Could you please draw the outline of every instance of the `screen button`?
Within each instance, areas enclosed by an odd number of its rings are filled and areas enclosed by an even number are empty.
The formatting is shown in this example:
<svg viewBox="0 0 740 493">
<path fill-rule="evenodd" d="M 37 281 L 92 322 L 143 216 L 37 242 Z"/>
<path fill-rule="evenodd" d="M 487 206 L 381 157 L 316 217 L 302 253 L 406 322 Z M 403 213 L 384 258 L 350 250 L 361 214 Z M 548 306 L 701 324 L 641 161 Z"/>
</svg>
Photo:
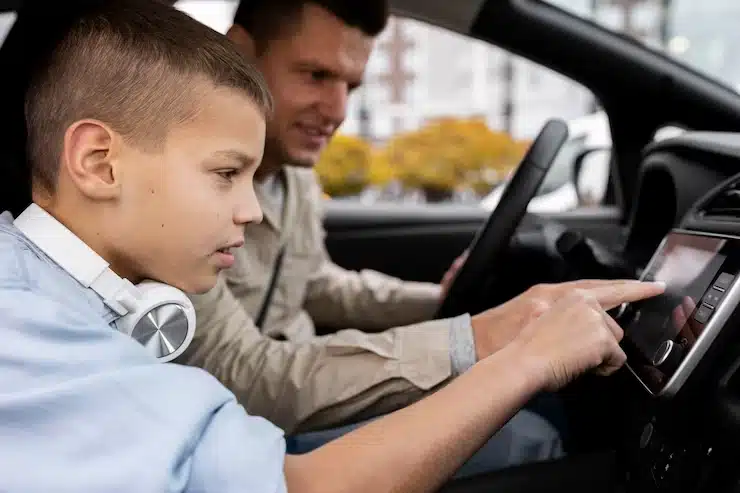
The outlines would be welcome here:
<svg viewBox="0 0 740 493">
<path fill-rule="evenodd" d="M 711 288 L 705 295 L 702 301 L 706 304 L 713 308 L 716 308 L 723 296 L 724 292 L 719 290 L 715 288 Z"/>
<path fill-rule="evenodd" d="M 730 286 L 733 280 L 734 280 L 734 276 L 728 273 L 721 273 L 716 280 L 713 287 L 723 290 L 727 290 Z"/>
<path fill-rule="evenodd" d="M 704 324 L 709 320 L 713 311 L 712 307 L 705 305 L 701 305 L 696 311 L 693 318 L 699 323 Z"/>
</svg>

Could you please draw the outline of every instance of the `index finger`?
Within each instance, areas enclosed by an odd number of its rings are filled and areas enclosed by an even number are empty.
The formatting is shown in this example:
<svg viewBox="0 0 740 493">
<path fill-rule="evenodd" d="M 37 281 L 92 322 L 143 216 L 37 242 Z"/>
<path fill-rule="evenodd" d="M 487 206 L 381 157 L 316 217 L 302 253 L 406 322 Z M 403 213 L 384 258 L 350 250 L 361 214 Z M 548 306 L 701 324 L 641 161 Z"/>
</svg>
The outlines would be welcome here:
<svg viewBox="0 0 740 493">
<path fill-rule="evenodd" d="M 626 284 L 634 283 L 637 280 L 631 279 L 581 279 L 579 280 L 569 281 L 556 284 L 557 288 L 561 291 L 568 292 L 574 289 L 589 290 L 599 287 L 612 286 L 620 286 Z"/>
<path fill-rule="evenodd" d="M 660 282 L 627 281 L 611 285 L 600 286 L 589 289 L 588 293 L 599 302 L 604 310 L 609 310 L 618 306 L 624 303 L 637 301 L 653 297 L 662 294 L 665 290 L 665 284 Z"/>
</svg>

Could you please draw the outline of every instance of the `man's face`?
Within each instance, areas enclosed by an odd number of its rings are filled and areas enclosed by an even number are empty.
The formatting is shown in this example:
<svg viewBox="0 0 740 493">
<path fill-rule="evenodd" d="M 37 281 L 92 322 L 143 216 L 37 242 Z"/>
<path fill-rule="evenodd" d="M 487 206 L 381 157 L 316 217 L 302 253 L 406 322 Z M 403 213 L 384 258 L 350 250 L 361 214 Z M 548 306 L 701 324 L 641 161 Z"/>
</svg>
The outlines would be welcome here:
<svg viewBox="0 0 740 493">
<path fill-rule="evenodd" d="M 257 59 L 257 64 L 265 77 L 275 100 L 275 113 L 268 123 L 266 149 L 266 161 L 307 166 L 315 164 L 321 151 L 345 118 L 347 102 L 350 92 L 360 85 L 366 65 L 372 49 L 373 39 L 358 29 L 349 26 L 323 8 L 307 3 L 304 7 L 300 20 L 294 25 L 286 26 L 285 34 L 269 41 Z"/>
<path fill-rule="evenodd" d="M 123 266 L 122 271 L 167 283 L 190 293 L 204 292 L 215 285 L 218 272 L 233 263 L 233 257 L 222 250 L 243 243 L 243 224 L 261 221 L 262 213 L 253 189 L 253 174 L 263 155 L 265 128 L 264 118 L 254 103 L 236 90 L 210 88 L 203 91 L 195 119 L 171 127 L 162 152 L 148 153 L 126 146 L 120 155 L 121 193 L 111 221 L 105 221 L 114 226 L 105 235 L 118 235 L 112 243 L 117 246 L 116 256 Z"/>
</svg>

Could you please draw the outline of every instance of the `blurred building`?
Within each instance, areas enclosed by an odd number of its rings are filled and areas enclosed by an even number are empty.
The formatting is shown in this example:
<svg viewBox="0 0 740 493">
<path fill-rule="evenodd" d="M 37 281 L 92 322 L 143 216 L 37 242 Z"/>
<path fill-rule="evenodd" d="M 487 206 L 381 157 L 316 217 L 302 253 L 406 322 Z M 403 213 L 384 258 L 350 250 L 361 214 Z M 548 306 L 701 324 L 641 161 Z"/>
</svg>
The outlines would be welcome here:
<svg viewBox="0 0 740 493">
<path fill-rule="evenodd" d="M 671 8 L 667 17 L 667 48 L 671 55 L 706 74 L 710 74 L 735 90 L 740 90 L 740 31 L 737 27 L 740 19 L 740 0 L 669 0 Z"/>
<path fill-rule="evenodd" d="M 483 116 L 492 128 L 507 130 L 516 138 L 532 138 L 549 117 L 574 118 L 591 112 L 596 104 L 589 91 L 554 72 L 498 49 L 451 32 L 412 20 L 394 18 L 380 38 L 367 69 L 365 86 L 351 98 L 349 113 L 342 131 L 383 140 L 397 132 L 416 128 L 427 119 L 442 116 Z M 653 46 L 662 45 L 661 18 L 664 0 L 550 0 L 554 4 L 586 18 L 596 19 L 601 24 L 630 35 Z"/>
<path fill-rule="evenodd" d="M 348 117 L 341 131 L 382 141 L 397 132 L 416 128 L 427 119 L 442 116 L 483 116 L 492 128 L 510 131 L 515 138 L 531 138 L 549 117 L 570 119 L 592 112 L 596 103 L 588 91 L 555 73 L 501 50 L 447 31 L 408 19 L 393 19 L 380 38 L 367 69 L 365 85 L 351 97 Z M 740 51 L 735 48 L 740 40 L 740 31 L 734 28 L 740 16 L 740 0 L 542 0 L 660 50 L 735 88 L 740 88 Z M 237 0 L 178 0 L 177 6 L 218 31 L 225 32 L 230 24 Z"/>
<path fill-rule="evenodd" d="M 485 118 L 492 128 L 509 129 L 514 136 L 526 138 L 533 136 L 550 116 L 573 117 L 584 115 L 592 105 L 592 98 L 588 92 L 557 74 L 485 44 L 445 30 L 412 20 L 394 18 L 379 39 L 367 68 L 365 83 L 350 100 L 348 117 L 341 131 L 352 134 L 370 135 L 377 140 L 383 140 L 400 131 L 414 129 L 428 119 L 443 116 L 476 116 Z"/>
</svg>

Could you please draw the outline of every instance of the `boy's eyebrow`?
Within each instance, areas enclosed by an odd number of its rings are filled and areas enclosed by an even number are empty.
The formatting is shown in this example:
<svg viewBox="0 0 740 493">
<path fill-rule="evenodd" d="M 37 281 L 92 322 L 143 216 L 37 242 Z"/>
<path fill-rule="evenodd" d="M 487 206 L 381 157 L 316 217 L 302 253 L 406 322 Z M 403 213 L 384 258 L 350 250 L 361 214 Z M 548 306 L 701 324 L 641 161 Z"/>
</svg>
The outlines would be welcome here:
<svg viewBox="0 0 740 493">
<path fill-rule="evenodd" d="M 248 167 L 255 163 L 256 159 L 254 157 L 237 150 L 227 150 L 223 151 L 217 151 L 214 156 L 221 159 L 225 159 L 238 162 L 242 167 Z"/>
</svg>

